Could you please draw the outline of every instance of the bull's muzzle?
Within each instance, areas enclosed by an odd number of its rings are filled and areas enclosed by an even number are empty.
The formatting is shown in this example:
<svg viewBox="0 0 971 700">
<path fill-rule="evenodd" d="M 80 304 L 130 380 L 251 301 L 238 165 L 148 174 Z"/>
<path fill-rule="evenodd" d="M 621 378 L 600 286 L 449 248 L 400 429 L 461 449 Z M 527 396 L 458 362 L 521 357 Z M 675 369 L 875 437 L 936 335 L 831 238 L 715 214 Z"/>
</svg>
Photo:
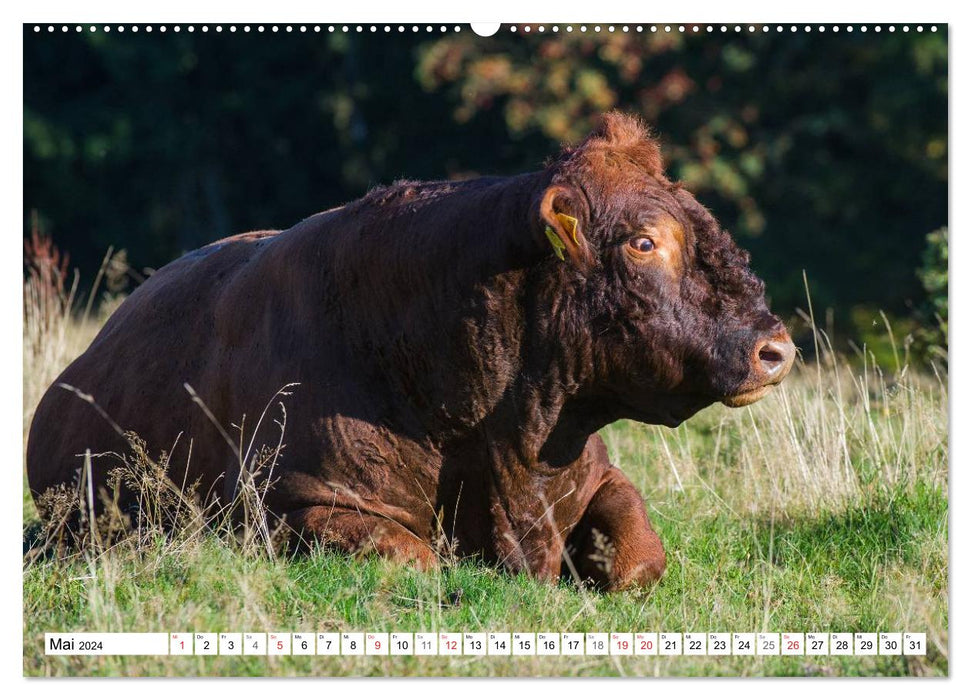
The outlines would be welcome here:
<svg viewBox="0 0 971 700">
<path fill-rule="evenodd" d="M 783 329 L 771 336 L 760 339 L 756 344 L 752 358 L 749 379 L 744 387 L 736 394 L 722 399 L 722 403 L 731 407 L 739 407 L 751 404 L 765 396 L 774 385 L 778 384 L 787 376 L 794 362 L 796 349 L 787 331 Z"/>
</svg>

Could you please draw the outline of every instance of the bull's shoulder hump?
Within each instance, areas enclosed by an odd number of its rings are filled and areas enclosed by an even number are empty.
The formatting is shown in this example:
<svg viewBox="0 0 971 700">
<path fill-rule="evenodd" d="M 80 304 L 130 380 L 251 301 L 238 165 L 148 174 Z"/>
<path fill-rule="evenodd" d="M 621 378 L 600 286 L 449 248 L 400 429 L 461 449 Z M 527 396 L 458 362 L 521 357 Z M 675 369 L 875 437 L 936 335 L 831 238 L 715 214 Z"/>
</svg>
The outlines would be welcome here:
<svg viewBox="0 0 971 700">
<path fill-rule="evenodd" d="M 496 176 L 480 176 L 463 179 L 424 181 L 398 180 L 389 185 L 375 187 L 363 197 L 347 205 L 348 213 L 354 213 L 360 209 L 377 208 L 388 209 L 398 207 L 406 207 L 417 204 L 426 204 L 448 199 L 499 185 L 507 185 L 517 181 L 518 177 Z"/>
</svg>

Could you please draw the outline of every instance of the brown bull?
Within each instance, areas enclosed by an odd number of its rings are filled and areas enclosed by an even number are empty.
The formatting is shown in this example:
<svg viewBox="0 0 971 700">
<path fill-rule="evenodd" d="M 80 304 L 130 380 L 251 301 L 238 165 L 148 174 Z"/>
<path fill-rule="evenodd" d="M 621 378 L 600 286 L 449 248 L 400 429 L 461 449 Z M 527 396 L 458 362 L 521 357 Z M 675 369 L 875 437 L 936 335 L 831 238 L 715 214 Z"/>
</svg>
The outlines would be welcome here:
<svg viewBox="0 0 971 700">
<path fill-rule="evenodd" d="M 610 590 L 654 581 L 665 569 L 665 555 L 638 492 L 609 458 L 596 430 L 623 417 L 673 427 L 715 401 L 738 407 L 759 399 L 788 373 L 795 351 L 783 324 L 766 307 L 763 284 L 748 268 L 748 257 L 687 190 L 665 178 L 658 145 L 632 117 L 611 113 L 582 144 L 566 149 L 541 172 L 458 182 L 397 183 L 340 208 L 312 216 L 287 231 L 251 233 L 228 238 L 186 255 L 158 271 L 117 310 L 86 352 L 65 370 L 37 407 L 27 450 L 28 478 L 35 498 L 53 486 L 76 483 L 85 450 L 123 453 L 127 447 L 107 418 L 146 441 L 150 451 L 172 450 L 169 475 L 175 484 L 198 482 L 200 492 L 224 503 L 232 498 L 241 472 L 231 424 L 253 425 L 278 388 L 298 382 L 288 400 L 284 446 L 276 464 L 265 505 L 298 534 L 346 551 L 368 550 L 425 565 L 435 562 L 433 543 L 443 531 L 459 550 L 549 580 L 569 570 Z M 279 428 L 268 418 L 242 442 L 277 444 Z M 93 480 L 102 488 L 114 459 L 107 453 L 94 459 Z M 608 566 L 595 554 L 605 538 L 615 555 Z M 102 413 L 58 383 L 92 395 Z M 211 415 L 192 402 L 184 385 L 195 388 Z"/>
</svg>

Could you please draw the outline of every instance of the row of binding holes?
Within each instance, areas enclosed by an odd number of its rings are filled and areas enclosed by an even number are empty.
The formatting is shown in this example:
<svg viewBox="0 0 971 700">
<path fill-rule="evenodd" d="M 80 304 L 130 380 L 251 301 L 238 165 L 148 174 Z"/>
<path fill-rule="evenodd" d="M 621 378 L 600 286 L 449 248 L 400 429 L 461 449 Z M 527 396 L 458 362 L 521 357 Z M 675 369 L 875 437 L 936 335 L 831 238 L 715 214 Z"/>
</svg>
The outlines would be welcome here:
<svg viewBox="0 0 971 700">
<path fill-rule="evenodd" d="M 461 32 L 461 27 L 405 25 L 312 25 L 274 25 L 268 26 L 202 25 L 197 30 L 205 33 L 212 31 L 219 33 L 226 31 L 233 33 L 238 32 L 306 32 L 379 33 L 431 32 Z M 621 26 L 607 25 L 566 25 L 562 30 L 568 33 L 577 32 L 635 32 L 724 33 L 733 32 L 768 33 L 774 29 L 770 25 L 651 25 Z M 787 32 L 853 32 L 857 30 L 864 33 L 871 29 L 866 25 L 855 26 L 797 25 L 775 25 L 774 31 L 778 33 Z M 155 28 L 150 25 L 142 27 L 135 25 L 127 27 L 119 25 L 114 28 L 118 33 L 128 31 L 152 33 Z M 85 30 L 84 26 L 48 25 L 45 30 L 52 33 L 59 28 L 61 32 L 81 32 Z M 543 24 L 535 27 L 525 25 L 520 29 L 525 33 L 535 32 L 544 33 L 548 30 Z M 169 31 L 180 33 L 183 28 L 178 25 L 170 27 L 161 24 L 156 30 L 161 33 Z M 107 25 L 102 27 L 91 25 L 86 28 L 91 33 L 99 31 L 110 32 L 113 28 Z M 561 31 L 561 26 L 555 25 L 548 28 L 553 34 Z M 196 32 L 198 27 L 191 25 L 184 28 L 189 33 Z M 911 26 L 905 25 L 899 28 L 905 33 L 911 31 Z M 892 33 L 897 30 L 897 26 L 887 26 L 885 30 Z M 871 30 L 878 33 L 884 30 L 882 26 L 877 25 Z M 925 32 L 925 26 L 917 25 L 914 29 L 918 32 Z M 510 32 L 520 31 L 514 24 L 508 28 Z M 42 27 L 35 24 L 33 32 L 42 32 Z M 929 31 L 938 32 L 938 26 L 931 25 Z"/>
<path fill-rule="evenodd" d="M 376 25 L 272 25 L 268 26 L 204 25 L 199 26 L 189 25 L 184 30 L 190 33 L 198 31 L 205 33 L 212 31 L 218 33 L 226 32 L 261 33 L 267 32 L 276 33 L 282 32 L 317 33 L 325 32 L 360 33 L 368 32 L 373 33 L 383 32 L 388 33 L 422 32 L 429 33 L 436 32 L 445 33 L 449 31 L 461 32 L 460 26 Z M 119 25 L 114 27 L 106 25 L 101 27 L 93 25 L 86 26 L 48 25 L 46 31 L 52 33 L 58 29 L 62 32 L 74 31 L 79 33 L 87 30 L 92 33 L 100 30 L 106 32 L 116 31 L 120 33 L 127 31 L 134 33 L 141 31 L 151 33 L 156 30 L 161 33 L 169 31 L 176 33 L 182 32 L 184 27 L 177 25 L 171 26 L 161 25 L 156 27 L 133 25 L 129 26 Z M 44 30 L 41 25 L 34 25 L 34 32 L 40 32 Z"/>
<path fill-rule="evenodd" d="M 801 31 L 806 32 L 817 31 L 821 33 L 831 31 L 838 34 L 841 30 L 851 33 L 857 30 L 864 33 L 871 29 L 878 33 L 884 30 L 883 26 L 851 25 L 842 26 L 836 25 L 709 25 L 631 25 L 567 25 L 562 29 L 568 33 L 577 32 L 583 33 L 591 31 L 595 33 L 606 32 L 669 33 L 673 32 L 686 33 L 726 33 L 730 32 L 739 33 L 768 33 L 772 31 L 779 33 L 787 31 L 793 33 Z M 535 32 L 544 33 L 548 28 L 540 24 L 539 26 L 522 26 L 521 31 L 525 33 Z M 562 30 L 555 24 L 548 29 L 555 33 Z M 925 32 L 925 27 L 918 24 L 914 29 L 918 32 Z M 905 25 L 899 28 L 904 32 L 910 32 L 912 27 Z M 887 26 L 886 30 L 892 33 L 897 30 L 897 26 Z M 509 31 L 514 33 L 520 30 L 514 25 L 509 27 Z M 938 32 L 937 26 L 933 25 L 928 28 L 932 32 Z"/>
</svg>

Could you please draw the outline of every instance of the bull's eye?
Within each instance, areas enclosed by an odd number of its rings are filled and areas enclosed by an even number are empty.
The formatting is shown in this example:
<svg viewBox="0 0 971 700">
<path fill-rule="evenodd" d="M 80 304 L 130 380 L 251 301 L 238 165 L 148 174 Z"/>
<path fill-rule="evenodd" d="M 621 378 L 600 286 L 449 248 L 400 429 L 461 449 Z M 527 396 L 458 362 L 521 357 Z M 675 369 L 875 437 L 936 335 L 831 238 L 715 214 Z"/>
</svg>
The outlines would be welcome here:
<svg viewBox="0 0 971 700">
<path fill-rule="evenodd" d="M 649 253 L 655 249 L 655 244 L 650 238 L 644 237 L 636 237 L 629 240 L 628 244 L 633 251 L 637 253 L 644 254 Z"/>
</svg>

